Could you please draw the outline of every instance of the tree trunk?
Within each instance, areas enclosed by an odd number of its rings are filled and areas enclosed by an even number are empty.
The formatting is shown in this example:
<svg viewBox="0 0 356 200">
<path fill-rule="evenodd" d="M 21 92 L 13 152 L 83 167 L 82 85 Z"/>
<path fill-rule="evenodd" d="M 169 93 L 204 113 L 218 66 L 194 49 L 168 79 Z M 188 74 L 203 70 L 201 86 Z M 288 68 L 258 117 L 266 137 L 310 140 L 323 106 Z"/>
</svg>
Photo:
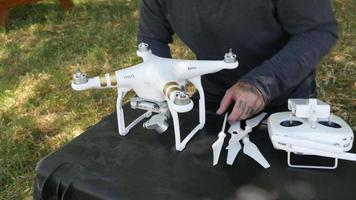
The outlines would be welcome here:
<svg viewBox="0 0 356 200">
<path fill-rule="evenodd" d="M 0 26 L 4 26 L 6 25 L 6 21 L 8 17 L 10 9 L 8 8 L 3 8 L 5 9 L 0 9 Z"/>
</svg>

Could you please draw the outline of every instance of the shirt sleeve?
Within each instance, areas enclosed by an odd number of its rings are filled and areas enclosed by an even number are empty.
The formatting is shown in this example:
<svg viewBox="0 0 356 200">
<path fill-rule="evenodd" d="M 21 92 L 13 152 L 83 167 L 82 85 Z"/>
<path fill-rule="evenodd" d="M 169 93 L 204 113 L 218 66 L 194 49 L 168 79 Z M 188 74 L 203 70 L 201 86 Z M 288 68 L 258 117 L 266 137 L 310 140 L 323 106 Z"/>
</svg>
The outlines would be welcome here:
<svg viewBox="0 0 356 200">
<path fill-rule="evenodd" d="M 165 57 L 171 57 L 170 51 L 168 43 L 172 43 L 172 39 L 173 31 L 166 17 L 165 13 L 165 9 L 163 3 L 163 1 L 159 0 L 142 0 L 140 6 L 140 12 L 139 25 L 137 39 L 138 43 L 144 42 L 149 44 L 152 53 L 158 56 Z"/>
<path fill-rule="evenodd" d="M 276 54 L 271 59 L 267 60 L 244 76 L 241 80 L 255 85 L 261 92 L 267 104 L 277 97 L 281 95 L 285 92 L 297 86 L 306 77 L 315 70 L 315 67 L 323 56 L 327 53 L 335 43 L 338 37 L 337 24 L 336 20 L 333 14 L 329 0 L 276 0 L 276 9 L 277 19 L 281 24 L 284 29 L 290 36 L 290 38 L 286 45 Z"/>
</svg>

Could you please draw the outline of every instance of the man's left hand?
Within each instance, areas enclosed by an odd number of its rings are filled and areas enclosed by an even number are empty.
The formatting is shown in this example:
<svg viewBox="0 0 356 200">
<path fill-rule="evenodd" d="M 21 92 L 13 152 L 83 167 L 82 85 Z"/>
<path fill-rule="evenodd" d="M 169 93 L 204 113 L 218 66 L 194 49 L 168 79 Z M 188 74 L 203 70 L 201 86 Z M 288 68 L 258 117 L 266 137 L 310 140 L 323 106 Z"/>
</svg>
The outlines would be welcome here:
<svg viewBox="0 0 356 200">
<path fill-rule="evenodd" d="M 233 109 L 231 113 L 228 118 L 229 122 L 233 122 L 237 120 L 243 120 L 260 112 L 264 108 L 265 104 L 263 97 L 260 91 L 253 85 L 248 83 L 242 82 L 238 82 L 226 91 L 225 95 L 221 101 L 219 109 L 217 110 L 217 114 L 222 114 L 227 111 L 229 105 L 233 102 L 235 102 Z"/>
</svg>

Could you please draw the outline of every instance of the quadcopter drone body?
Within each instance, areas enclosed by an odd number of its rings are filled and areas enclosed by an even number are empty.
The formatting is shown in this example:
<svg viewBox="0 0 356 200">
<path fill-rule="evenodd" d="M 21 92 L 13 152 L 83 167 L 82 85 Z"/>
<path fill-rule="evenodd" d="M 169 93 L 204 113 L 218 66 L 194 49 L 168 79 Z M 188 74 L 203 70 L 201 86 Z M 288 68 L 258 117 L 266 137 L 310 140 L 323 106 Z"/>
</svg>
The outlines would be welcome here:
<svg viewBox="0 0 356 200">
<path fill-rule="evenodd" d="M 336 169 L 338 163 L 338 159 L 356 161 L 356 154 L 346 153 L 352 148 L 354 136 L 353 132 L 350 126 L 344 121 L 340 117 L 330 114 L 330 106 L 322 101 L 315 99 L 289 99 L 288 103 L 288 107 L 291 112 L 285 112 L 275 113 L 270 116 L 268 120 L 268 132 L 273 145 L 277 149 L 287 151 L 287 159 L 288 165 L 292 167 L 303 168 Z M 297 165 L 291 163 L 291 153 L 303 155 L 314 155 L 324 157 L 335 158 L 334 166 L 319 166 Z"/>
<path fill-rule="evenodd" d="M 225 54 L 224 60 L 216 61 L 183 60 L 164 58 L 153 55 L 149 49 L 147 44 L 141 43 L 138 47 L 137 55 L 143 59 L 143 62 L 131 67 L 116 71 L 113 73 L 95 77 L 88 79 L 85 74 L 78 72 L 74 74 L 72 85 L 73 90 L 80 90 L 110 88 L 118 88 L 117 107 L 118 130 L 120 135 L 124 136 L 129 133 L 130 129 L 144 119 L 151 117 L 143 126 L 148 129 L 154 129 L 161 134 L 168 128 L 167 119 L 172 116 L 175 135 L 176 149 L 181 152 L 188 142 L 198 131 L 204 127 L 205 121 L 205 106 L 204 91 L 201 82 L 201 76 L 205 74 L 218 72 L 223 69 L 234 69 L 238 67 L 238 63 L 236 59 L 236 55 L 231 52 Z M 185 86 L 190 81 L 196 88 L 200 96 L 199 103 L 199 124 L 187 135 L 185 139 L 181 140 L 178 113 L 183 113 L 192 110 L 193 106 L 193 102 L 188 95 Z M 126 127 L 125 125 L 124 114 L 122 107 L 122 100 L 126 93 L 132 89 L 138 96 L 131 99 L 131 108 L 146 110 L 146 113 L 140 116 Z M 158 114 L 152 116 L 153 112 Z"/>
</svg>

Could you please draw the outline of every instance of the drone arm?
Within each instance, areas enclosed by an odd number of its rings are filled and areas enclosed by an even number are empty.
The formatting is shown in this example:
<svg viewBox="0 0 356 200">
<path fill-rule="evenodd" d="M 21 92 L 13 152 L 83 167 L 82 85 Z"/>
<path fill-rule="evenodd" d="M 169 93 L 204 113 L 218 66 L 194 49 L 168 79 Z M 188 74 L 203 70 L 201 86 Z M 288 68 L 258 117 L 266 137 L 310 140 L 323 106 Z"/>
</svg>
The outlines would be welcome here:
<svg viewBox="0 0 356 200">
<path fill-rule="evenodd" d="M 75 77 L 74 80 L 72 82 L 72 88 L 75 90 L 79 91 L 91 89 L 98 89 L 113 88 L 117 87 L 118 83 L 117 75 L 118 71 L 117 72 L 111 73 L 106 73 L 105 75 L 93 77 L 86 80 L 86 82 L 81 82 L 77 83 Z"/>
<path fill-rule="evenodd" d="M 232 63 L 225 62 L 224 60 L 218 61 L 214 61 L 194 60 L 181 60 L 175 65 L 173 69 L 176 76 L 179 80 L 191 79 L 191 78 L 200 76 L 205 74 L 214 73 L 224 69 L 234 69 L 238 67 L 238 62 L 236 61 Z"/>
</svg>

